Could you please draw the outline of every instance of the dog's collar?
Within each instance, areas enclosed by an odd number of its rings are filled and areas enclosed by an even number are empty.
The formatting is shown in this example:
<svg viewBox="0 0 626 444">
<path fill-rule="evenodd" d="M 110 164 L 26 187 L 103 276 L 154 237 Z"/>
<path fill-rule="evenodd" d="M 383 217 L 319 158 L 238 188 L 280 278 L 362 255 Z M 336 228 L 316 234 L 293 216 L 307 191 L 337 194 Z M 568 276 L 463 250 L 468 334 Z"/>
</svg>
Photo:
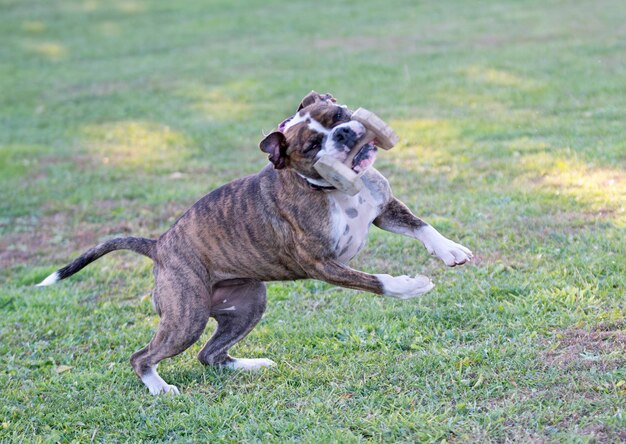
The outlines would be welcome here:
<svg viewBox="0 0 626 444">
<path fill-rule="evenodd" d="M 336 187 L 329 184 L 326 180 L 322 180 L 310 178 L 298 172 L 297 174 L 304 179 L 313 190 L 326 191 L 336 190 Z"/>
<path fill-rule="evenodd" d="M 336 190 L 336 187 L 332 186 L 322 186 L 314 184 L 309 182 L 310 187 L 315 190 L 322 191 L 329 191 Z"/>
</svg>

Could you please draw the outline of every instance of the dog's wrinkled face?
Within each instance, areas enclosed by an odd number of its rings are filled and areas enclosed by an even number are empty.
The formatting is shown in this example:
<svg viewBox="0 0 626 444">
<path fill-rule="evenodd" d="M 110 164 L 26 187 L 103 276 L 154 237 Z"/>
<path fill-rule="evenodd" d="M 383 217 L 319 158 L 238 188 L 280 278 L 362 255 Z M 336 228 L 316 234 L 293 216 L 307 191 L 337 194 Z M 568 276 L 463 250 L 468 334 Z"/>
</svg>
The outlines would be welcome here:
<svg viewBox="0 0 626 444">
<path fill-rule="evenodd" d="M 297 113 L 285 120 L 278 126 L 278 130 L 267 136 L 260 144 L 260 148 L 269 154 L 269 158 L 277 169 L 288 167 L 292 168 L 305 177 L 319 181 L 321 177 L 315 170 L 313 166 L 322 155 L 329 155 L 344 163 L 351 150 L 367 130 L 361 123 L 351 120 L 351 111 L 345 106 L 336 104 L 334 99 L 330 94 L 321 95 L 315 92 L 310 92 L 302 101 Z M 351 165 L 352 169 L 358 173 L 363 171 L 374 163 L 376 152 L 376 147 L 370 143 L 363 146 L 354 158 Z"/>
</svg>

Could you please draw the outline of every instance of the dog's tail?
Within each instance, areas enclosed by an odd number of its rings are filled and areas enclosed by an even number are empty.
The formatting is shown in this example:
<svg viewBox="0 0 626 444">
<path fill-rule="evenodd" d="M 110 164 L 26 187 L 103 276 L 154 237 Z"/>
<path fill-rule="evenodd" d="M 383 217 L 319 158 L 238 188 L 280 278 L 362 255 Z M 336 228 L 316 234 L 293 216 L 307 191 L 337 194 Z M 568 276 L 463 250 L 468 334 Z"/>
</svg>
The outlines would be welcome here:
<svg viewBox="0 0 626 444">
<path fill-rule="evenodd" d="M 121 238 L 115 238 L 104 242 L 88 250 L 68 265 L 51 274 L 36 286 L 44 286 L 51 285 L 76 273 L 89 264 L 110 252 L 123 249 L 130 250 L 148 257 L 154 260 L 156 252 L 156 240 L 136 237 L 125 237 Z"/>
</svg>

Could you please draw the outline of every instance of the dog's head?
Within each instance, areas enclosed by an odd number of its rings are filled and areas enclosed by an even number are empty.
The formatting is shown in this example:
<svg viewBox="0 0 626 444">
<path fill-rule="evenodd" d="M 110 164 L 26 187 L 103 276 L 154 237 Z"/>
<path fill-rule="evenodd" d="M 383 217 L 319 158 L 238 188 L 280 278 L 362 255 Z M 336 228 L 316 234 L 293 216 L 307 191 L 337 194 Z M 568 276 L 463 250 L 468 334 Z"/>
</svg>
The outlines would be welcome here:
<svg viewBox="0 0 626 444">
<path fill-rule="evenodd" d="M 351 120 L 352 112 L 345 106 L 336 104 L 335 99 L 329 94 L 320 94 L 313 91 L 302 100 L 295 115 L 286 119 L 279 125 L 277 130 L 265 137 L 260 144 L 261 150 L 269 154 L 269 159 L 276 169 L 291 168 L 305 177 L 317 182 L 323 182 L 322 178 L 316 171 L 313 166 L 322 155 L 329 155 L 343 162 L 347 159 L 349 153 L 361 137 L 366 133 L 366 129 L 361 123 Z M 373 144 L 369 143 L 362 147 L 354 158 L 351 167 L 357 173 L 362 172 L 373 164 L 376 154 L 376 149 Z"/>
</svg>

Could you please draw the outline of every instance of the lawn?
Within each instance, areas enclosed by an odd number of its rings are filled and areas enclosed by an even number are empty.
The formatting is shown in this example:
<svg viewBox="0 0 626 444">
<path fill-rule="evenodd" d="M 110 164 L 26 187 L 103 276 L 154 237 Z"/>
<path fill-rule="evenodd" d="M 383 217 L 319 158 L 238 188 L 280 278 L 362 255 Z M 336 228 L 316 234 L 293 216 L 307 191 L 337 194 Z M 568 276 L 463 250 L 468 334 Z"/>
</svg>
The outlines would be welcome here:
<svg viewBox="0 0 626 444">
<path fill-rule="evenodd" d="M 476 2 L 350 1 L 343 2 L 83 0 L 0 0 L 0 417 L 0 442 L 174 441 L 196 442 L 626 442 L 626 26 L 626 9 L 620 0 Z M 159 368 L 165 380 L 181 388 L 181 397 L 152 397 L 131 370 L 128 358 L 149 341 L 158 321 L 149 301 L 152 279 L 150 260 L 125 252 L 113 253 L 55 287 L 37 288 L 33 285 L 95 243 L 117 235 L 157 236 L 202 195 L 232 179 L 260 170 L 267 162 L 257 143 L 296 107 L 310 89 L 331 93 L 352 108 L 367 107 L 388 121 L 402 138 L 399 146 L 378 156 L 377 167 L 388 177 L 396 195 L 447 236 L 470 247 L 476 255 L 473 264 L 448 270 L 416 241 L 373 229 L 367 247 L 351 264 L 368 272 L 429 274 L 438 286 L 419 300 L 399 301 L 310 281 L 269 284 L 267 313 L 257 328 L 232 351 L 235 356 L 272 358 L 278 366 L 252 375 L 203 367 L 195 357 L 215 326 L 212 320 L 200 342 L 178 357 L 164 361 Z"/>
</svg>

